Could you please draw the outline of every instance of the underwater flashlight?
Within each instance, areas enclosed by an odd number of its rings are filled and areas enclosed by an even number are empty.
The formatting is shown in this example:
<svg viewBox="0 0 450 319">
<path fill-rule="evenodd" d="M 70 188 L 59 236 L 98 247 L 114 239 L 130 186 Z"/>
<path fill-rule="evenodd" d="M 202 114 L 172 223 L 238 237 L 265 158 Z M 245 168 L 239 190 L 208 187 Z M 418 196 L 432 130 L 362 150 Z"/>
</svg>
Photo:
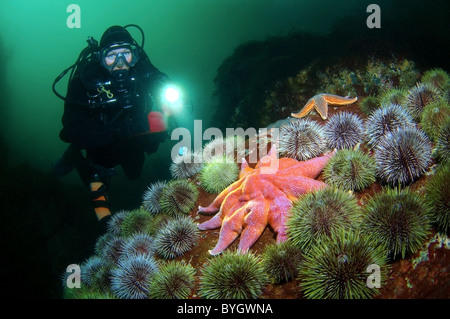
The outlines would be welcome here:
<svg viewBox="0 0 450 319">
<path fill-rule="evenodd" d="M 168 102 L 173 103 L 178 101 L 180 97 L 180 92 L 174 87 L 168 87 L 165 92 L 165 98 Z"/>
<path fill-rule="evenodd" d="M 163 93 L 163 104 L 165 104 L 170 111 L 168 112 L 171 114 L 180 112 L 182 108 L 183 104 L 182 102 L 180 90 L 176 87 L 172 86 L 167 86 L 169 87 L 166 87 Z"/>
</svg>

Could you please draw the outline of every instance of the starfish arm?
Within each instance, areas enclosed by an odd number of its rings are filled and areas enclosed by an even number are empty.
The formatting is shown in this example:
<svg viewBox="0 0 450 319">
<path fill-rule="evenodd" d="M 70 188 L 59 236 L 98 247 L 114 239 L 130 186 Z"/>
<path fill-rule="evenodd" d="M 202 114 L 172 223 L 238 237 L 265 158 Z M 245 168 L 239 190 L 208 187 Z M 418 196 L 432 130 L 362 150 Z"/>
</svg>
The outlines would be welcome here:
<svg viewBox="0 0 450 319">
<path fill-rule="evenodd" d="M 239 199 L 241 191 L 240 189 L 236 189 L 225 198 L 227 199 L 224 200 L 220 210 L 214 217 L 207 221 L 203 223 L 198 225 L 199 229 L 203 230 L 210 229 L 214 229 L 220 227 L 223 220 L 228 212 L 234 212 L 245 204 L 240 201 Z"/>
<path fill-rule="evenodd" d="M 316 98 L 315 99 L 315 108 L 316 110 L 323 120 L 325 120 L 327 119 L 328 109 L 328 104 L 325 98 L 321 95 Z"/>
<path fill-rule="evenodd" d="M 228 195 L 232 193 L 236 190 L 240 188 L 242 183 L 245 181 L 245 178 L 242 178 L 232 184 L 220 193 L 214 200 L 210 205 L 205 207 L 201 206 L 198 207 L 198 213 L 211 214 L 217 212 Z"/>
<path fill-rule="evenodd" d="M 315 105 L 315 99 L 313 98 L 311 98 L 301 110 L 297 113 L 291 113 L 291 117 L 292 116 L 296 118 L 301 118 L 305 116 L 314 109 Z"/>
<path fill-rule="evenodd" d="M 323 182 L 310 178 L 302 176 L 297 176 L 293 177 L 281 177 L 272 183 L 277 187 L 290 198 L 297 197 L 306 193 L 325 188 L 328 185 Z"/>
<path fill-rule="evenodd" d="M 220 231 L 219 239 L 215 247 L 208 252 L 212 255 L 216 255 L 222 253 L 227 247 L 233 243 L 233 242 L 239 235 L 242 231 L 242 226 L 245 215 L 248 211 L 247 206 L 242 207 L 237 210 L 230 216 L 225 217 L 223 220 L 222 227 Z"/>
<path fill-rule="evenodd" d="M 304 161 L 298 161 L 295 163 L 290 161 L 291 165 L 285 168 L 278 173 L 278 176 L 299 176 L 299 175 L 310 178 L 316 179 L 320 174 L 327 164 L 330 159 L 335 155 L 335 150 L 325 155 L 317 157 Z M 285 159 L 283 157 L 280 162 Z"/>
<path fill-rule="evenodd" d="M 222 225 L 223 217 L 222 211 L 220 211 L 210 219 L 207 221 L 197 225 L 200 230 L 206 230 L 219 228 Z"/>
<path fill-rule="evenodd" d="M 267 219 L 269 208 L 269 206 L 263 197 L 262 199 L 253 202 L 250 206 L 251 212 L 246 215 L 244 219 L 244 224 L 245 226 L 242 232 L 238 248 L 239 253 L 246 253 L 253 245 L 261 235 L 266 227 L 267 223 Z"/>
<path fill-rule="evenodd" d="M 347 97 L 343 97 L 338 95 L 328 94 L 322 94 L 323 99 L 328 103 L 332 105 L 347 105 L 355 103 L 357 101 L 357 97 L 353 98 Z"/>
<path fill-rule="evenodd" d="M 286 195 L 279 191 L 280 194 L 271 202 L 270 212 L 268 218 L 268 223 L 272 228 L 277 235 L 277 242 L 279 243 L 284 241 L 287 239 L 286 230 L 286 219 L 289 212 L 292 207 L 292 202 Z"/>
</svg>

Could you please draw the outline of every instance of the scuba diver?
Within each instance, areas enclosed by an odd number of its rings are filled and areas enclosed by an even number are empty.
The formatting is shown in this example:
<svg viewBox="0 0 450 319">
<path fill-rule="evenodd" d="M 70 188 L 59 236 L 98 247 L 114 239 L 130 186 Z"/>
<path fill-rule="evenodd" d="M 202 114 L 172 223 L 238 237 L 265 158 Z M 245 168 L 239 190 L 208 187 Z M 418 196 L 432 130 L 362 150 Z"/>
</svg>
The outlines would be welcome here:
<svg viewBox="0 0 450 319">
<path fill-rule="evenodd" d="M 60 177 L 69 173 L 75 168 L 84 184 L 88 187 L 93 206 L 100 225 L 100 233 L 106 232 L 106 223 L 111 217 L 108 199 L 108 186 L 111 176 L 117 175 L 115 167 L 120 165 L 127 178 L 134 179 L 139 178 L 145 159 L 145 153 L 150 154 L 156 151 L 160 143 L 168 137 L 166 121 L 170 115 L 169 108 L 160 97 L 162 91 L 170 82 L 168 76 L 157 69 L 150 61 L 143 49 L 144 34 L 141 28 L 136 25 L 114 26 L 107 29 L 101 37 L 100 44 L 90 36 L 87 47 L 81 52 L 75 64 L 63 71 L 53 82 L 53 92 L 65 101 L 62 120 L 63 128 L 59 135 L 61 140 L 70 144 L 64 154 L 56 163 L 54 167 L 55 174 Z M 56 83 L 71 70 L 66 97 L 59 94 L 55 88 Z M 142 45 L 138 44 L 127 30 L 128 26 L 140 29 L 142 36 Z M 152 110 L 159 105 L 161 111 Z"/>
</svg>

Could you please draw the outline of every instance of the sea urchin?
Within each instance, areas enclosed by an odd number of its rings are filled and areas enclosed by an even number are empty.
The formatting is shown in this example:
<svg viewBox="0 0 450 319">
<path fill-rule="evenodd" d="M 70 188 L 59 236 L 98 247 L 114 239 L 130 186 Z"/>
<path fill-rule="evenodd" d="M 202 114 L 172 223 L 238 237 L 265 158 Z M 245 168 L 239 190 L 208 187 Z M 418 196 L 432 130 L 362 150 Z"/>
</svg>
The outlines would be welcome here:
<svg viewBox="0 0 450 319">
<path fill-rule="evenodd" d="M 221 255 L 209 259 L 202 269 L 202 274 L 200 278 L 200 282 L 199 293 L 201 297 L 208 299 L 254 299 L 261 295 L 263 289 L 268 282 L 268 278 L 261 263 L 259 258 L 252 253 L 240 254 L 234 251 L 226 251 Z"/>
<path fill-rule="evenodd" d="M 307 160 L 316 157 L 325 151 L 326 145 L 325 133 L 321 125 L 320 125 L 315 121 L 307 119 L 300 119 L 281 126 L 279 134 L 279 151 L 282 156 L 292 158 L 301 161 Z"/>
<path fill-rule="evenodd" d="M 395 185 L 398 184 L 406 184 L 413 181 L 423 175 L 431 162 L 431 145 L 425 133 L 414 127 L 400 128 L 382 138 L 375 149 L 374 155 L 377 166 L 377 174 L 383 182 Z"/>
<path fill-rule="evenodd" d="M 376 166 L 374 159 L 370 156 L 359 150 L 339 150 L 336 154 L 327 164 L 323 172 L 324 179 L 327 184 L 346 190 L 360 191 L 375 182 Z"/>
<path fill-rule="evenodd" d="M 159 299 L 185 299 L 189 297 L 194 285 L 194 281 L 195 269 L 189 264 L 187 264 L 183 261 L 170 261 L 163 264 L 152 279 L 149 289 L 149 294 L 150 298 Z"/>
<path fill-rule="evenodd" d="M 299 271 L 299 278 L 301 279 L 300 288 L 304 293 L 305 297 L 313 299 L 366 299 L 371 298 L 379 292 L 378 289 L 385 280 L 387 272 L 386 260 L 386 256 L 383 249 L 378 246 L 374 246 L 369 237 L 363 236 L 359 233 L 352 231 L 349 232 L 341 231 L 329 237 L 322 237 L 320 243 L 316 245 L 306 254 Z M 374 264 L 377 267 L 379 276 L 377 284 L 377 278 L 369 286 L 371 268 Z"/>
<path fill-rule="evenodd" d="M 138 255 L 130 258 L 121 258 L 118 262 L 117 268 L 113 269 L 111 273 L 111 290 L 118 298 L 125 299 L 143 299 L 148 298 L 149 285 L 151 277 L 158 271 L 158 263 L 151 257 L 147 255 Z"/>
<path fill-rule="evenodd" d="M 188 214 L 195 206 L 198 196 L 199 192 L 196 186 L 192 182 L 182 179 L 177 180 L 172 180 L 168 182 L 168 183 L 161 193 L 159 200 L 159 203 L 161 208 L 161 212 L 166 214 L 170 216 L 175 216 Z"/>
<path fill-rule="evenodd" d="M 364 207 L 364 219 L 362 223 L 363 232 L 368 236 L 373 236 L 374 241 L 386 248 L 387 255 L 394 259 L 399 256 L 403 258 L 409 253 L 413 253 L 419 250 L 421 246 L 424 242 L 430 229 L 430 224 L 428 216 L 428 207 L 425 203 L 423 198 L 420 194 L 412 192 L 409 188 L 402 189 L 398 188 L 393 189 L 387 188 L 370 199 Z"/>
<path fill-rule="evenodd" d="M 362 121 L 358 115 L 348 112 L 343 112 L 337 113 L 330 117 L 329 121 L 326 123 L 324 128 L 328 146 L 331 149 L 349 149 L 355 147 L 356 145 L 364 140 L 364 126 Z"/>
<path fill-rule="evenodd" d="M 197 243 L 199 236 L 199 230 L 196 223 L 195 224 L 190 216 L 180 216 L 169 220 L 161 226 L 161 228 L 157 233 L 155 237 L 155 245 L 157 253 L 162 257 L 166 259 L 172 259 L 182 255 L 188 251 Z"/>
<path fill-rule="evenodd" d="M 306 194 L 293 204 L 287 219 L 287 235 L 290 240 L 304 251 L 308 250 L 321 236 L 329 237 L 334 233 L 342 229 L 351 229 L 359 225 L 361 214 L 356 198 L 345 191 L 331 187 L 330 187 Z"/>
</svg>

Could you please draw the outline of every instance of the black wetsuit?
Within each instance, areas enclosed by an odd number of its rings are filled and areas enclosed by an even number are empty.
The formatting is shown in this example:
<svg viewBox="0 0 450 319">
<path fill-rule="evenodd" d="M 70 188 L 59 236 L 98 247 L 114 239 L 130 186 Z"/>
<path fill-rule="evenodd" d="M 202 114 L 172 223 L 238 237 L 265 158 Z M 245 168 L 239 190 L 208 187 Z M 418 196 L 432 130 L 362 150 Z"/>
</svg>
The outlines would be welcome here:
<svg viewBox="0 0 450 319">
<path fill-rule="evenodd" d="M 150 133 L 148 118 L 148 114 L 152 108 L 154 100 L 158 98 L 163 86 L 168 80 L 167 76 L 152 65 L 148 59 L 142 59 L 121 77 L 113 76 L 96 61 L 88 61 L 81 65 L 69 84 L 62 121 L 63 127 L 60 133 L 60 139 L 71 144 L 70 148 L 76 153 L 75 166 L 84 182 L 89 183 L 95 174 L 103 174 L 117 165 L 121 165 L 125 174 L 128 178 L 133 179 L 139 176 L 144 163 L 145 153 L 151 153 L 157 150 L 158 146 L 168 135 L 166 131 L 157 133 Z M 81 156 L 81 150 L 86 150 L 86 158 Z"/>
</svg>

